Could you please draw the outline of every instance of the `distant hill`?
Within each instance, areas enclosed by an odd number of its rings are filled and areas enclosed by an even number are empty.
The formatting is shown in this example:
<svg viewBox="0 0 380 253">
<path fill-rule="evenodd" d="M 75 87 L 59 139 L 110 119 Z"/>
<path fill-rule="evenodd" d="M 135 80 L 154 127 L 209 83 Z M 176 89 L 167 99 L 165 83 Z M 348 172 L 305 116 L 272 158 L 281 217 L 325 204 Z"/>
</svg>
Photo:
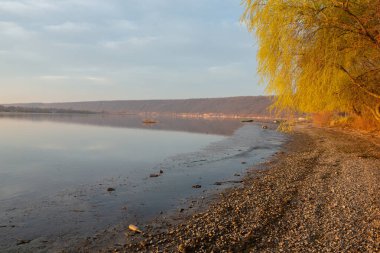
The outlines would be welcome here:
<svg viewBox="0 0 380 253">
<path fill-rule="evenodd" d="M 137 114 L 150 113 L 163 114 L 167 115 L 170 114 L 203 115 L 207 114 L 214 115 L 257 116 L 269 116 L 269 112 L 268 107 L 272 104 L 271 97 L 263 96 L 247 96 L 245 97 L 208 98 L 194 99 L 157 100 L 126 100 L 104 101 L 75 102 L 59 103 L 36 103 L 12 104 L 12 106 L 17 106 L 27 108 L 40 108 L 44 109 L 51 108 L 67 110 L 114 113 Z"/>
<path fill-rule="evenodd" d="M 87 111 L 73 110 L 69 109 L 49 108 L 28 107 L 14 106 L 4 106 L 0 105 L 0 112 L 7 113 L 32 113 L 53 114 L 93 114 L 94 112 Z"/>
</svg>

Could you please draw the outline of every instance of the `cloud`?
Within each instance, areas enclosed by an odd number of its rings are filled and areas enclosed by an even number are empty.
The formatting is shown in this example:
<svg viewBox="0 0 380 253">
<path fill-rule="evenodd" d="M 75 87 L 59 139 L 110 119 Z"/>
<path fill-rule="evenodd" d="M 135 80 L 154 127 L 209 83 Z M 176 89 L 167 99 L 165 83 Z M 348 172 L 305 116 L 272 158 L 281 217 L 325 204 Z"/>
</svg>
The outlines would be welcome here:
<svg viewBox="0 0 380 253">
<path fill-rule="evenodd" d="M 7 22 L 1 21 L 0 24 L 0 34 L 3 36 L 5 36 L 16 39 L 19 38 L 24 38 L 24 39 L 30 36 L 32 33 L 28 31 L 18 24 L 13 22 Z"/>
<path fill-rule="evenodd" d="M 84 80 L 95 82 L 99 82 L 104 83 L 109 82 L 109 79 L 108 79 L 104 77 L 90 76 L 84 76 L 86 77 L 82 77 L 79 79 Z"/>
<path fill-rule="evenodd" d="M 221 75 L 225 76 L 232 75 L 238 75 L 242 73 L 242 69 L 243 69 L 242 63 L 236 62 L 235 63 L 231 63 L 224 65 L 220 65 L 212 66 L 207 68 L 207 72 L 214 75 Z"/>
<path fill-rule="evenodd" d="M 12 0 L 14 1 L 1 1 L 0 4 L 0 12 L 10 13 L 17 14 L 31 14 L 29 13 L 34 12 L 39 11 L 37 12 L 50 11 L 58 8 L 57 7 L 57 6 L 52 3 L 52 1 L 44 0 L 34 0 L 16 1 Z"/>
<path fill-rule="evenodd" d="M 11 0 L 13 1 L 5 0 L 0 0 L 0 12 L 11 14 L 19 15 L 23 15 L 43 14 L 49 14 L 49 12 L 55 11 L 64 12 L 73 8 L 83 8 L 90 9 L 107 10 L 112 9 L 112 5 L 108 2 L 103 1 L 99 0 L 66 0 L 62 1 L 54 0 Z"/>
<path fill-rule="evenodd" d="M 138 28 L 137 24 L 136 23 L 126 19 L 120 19 L 118 20 L 112 20 L 108 22 L 108 25 L 115 29 L 122 30 L 137 30 Z"/>
<path fill-rule="evenodd" d="M 45 30 L 51 31 L 54 32 L 65 32 L 74 33 L 87 31 L 91 29 L 93 27 L 89 24 L 85 23 L 83 23 L 66 22 L 56 25 L 51 25 L 45 26 Z"/>
<path fill-rule="evenodd" d="M 39 78 L 43 80 L 57 81 L 58 80 L 66 80 L 71 78 L 69 76 L 55 75 L 44 75 L 39 77 Z"/>
<path fill-rule="evenodd" d="M 39 79 L 49 81 L 62 81 L 66 80 L 75 81 L 89 81 L 95 83 L 110 83 L 110 81 L 108 78 L 99 76 L 77 76 L 59 75 L 43 75 L 38 77 Z"/>
<path fill-rule="evenodd" d="M 158 40 L 158 37 L 152 36 L 145 36 L 141 37 L 132 37 L 126 40 L 126 43 L 133 45 L 138 45 L 138 46 L 142 45 L 146 45 Z"/>
<path fill-rule="evenodd" d="M 109 49 L 116 49 L 127 48 L 130 46 L 137 47 L 141 47 L 149 45 L 154 42 L 156 42 L 159 38 L 160 37 L 152 36 L 142 36 L 140 37 L 134 36 L 124 40 L 112 41 L 108 41 L 101 43 L 102 46 Z"/>
</svg>

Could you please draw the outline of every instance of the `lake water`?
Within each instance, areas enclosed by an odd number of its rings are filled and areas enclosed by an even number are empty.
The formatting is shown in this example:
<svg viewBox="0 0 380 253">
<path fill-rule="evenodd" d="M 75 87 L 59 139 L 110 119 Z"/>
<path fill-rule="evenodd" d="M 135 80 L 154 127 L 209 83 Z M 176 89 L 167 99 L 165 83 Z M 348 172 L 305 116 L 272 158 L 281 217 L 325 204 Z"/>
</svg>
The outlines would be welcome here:
<svg viewBox="0 0 380 253">
<path fill-rule="evenodd" d="M 0 249 L 17 251 L 22 249 L 23 245 L 17 246 L 18 239 L 30 240 L 35 244 L 53 243 L 58 240 L 90 236 L 115 224 L 125 221 L 138 223 L 177 208 L 187 199 L 207 195 L 207 193 L 227 185 L 217 186 L 214 182 L 240 179 L 249 167 L 262 161 L 275 153 L 285 139 L 284 135 L 271 130 L 263 130 L 260 124 L 243 124 L 236 120 L 212 120 L 169 118 L 158 118 L 159 123 L 152 125 L 142 125 L 142 119 L 136 116 L 86 115 L 18 115 L 0 115 L 0 244 Z M 158 177 L 151 178 L 150 174 L 159 174 L 160 170 L 164 172 Z M 201 185 L 201 189 L 194 189 L 192 185 Z M 106 190 L 111 187 L 116 190 L 111 192 Z"/>
</svg>

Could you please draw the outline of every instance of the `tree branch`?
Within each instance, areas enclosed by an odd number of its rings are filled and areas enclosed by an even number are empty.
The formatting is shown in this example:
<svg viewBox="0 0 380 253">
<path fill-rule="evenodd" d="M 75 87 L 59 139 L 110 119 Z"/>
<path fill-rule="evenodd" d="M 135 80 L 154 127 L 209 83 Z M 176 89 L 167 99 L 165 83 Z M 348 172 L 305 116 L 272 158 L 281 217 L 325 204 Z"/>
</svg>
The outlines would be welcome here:
<svg viewBox="0 0 380 253">
<path fill-rule="evenodd" d="M 371 41 L 372 42 L 380 49 L 380 44 L 377 40 L 367 29 L 358 17 L 353 13 L 349 10 L 348 6 L 342 8 L 341 6 L 334 6 L 334 7 L 342 10 L 354 19 L 361 28 L 364 35 L 368 37 Z"/>
<path fill-rule="evenodd" d="M 354 79 L 359 79 L 366 75 L 367 75 L 374 72 L 380 72 L 380 68 L 375 68 L 377 69 L 372 69 L 361 74 Z"/>
<path fill-rule="evenodd" d="M 357 81 L 343 66 L 339 65 L 339 69 L 343 71 L 349 78 L 353 84 L 354 84 L 362 90 L 368 94 L 376 98 L 380 99 L 380 95 L 370 91 L 363 86 L 359 83 Z"/>
</svg>

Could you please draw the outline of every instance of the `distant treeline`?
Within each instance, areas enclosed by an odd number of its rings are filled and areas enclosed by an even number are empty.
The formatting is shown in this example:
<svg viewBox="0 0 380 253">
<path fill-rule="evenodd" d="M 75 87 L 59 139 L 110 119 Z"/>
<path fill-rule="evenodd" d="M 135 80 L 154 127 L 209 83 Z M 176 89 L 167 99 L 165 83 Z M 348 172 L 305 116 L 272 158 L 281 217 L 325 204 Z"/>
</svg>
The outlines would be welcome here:
<svg viewBox="0 0 380 253">
<path fill-rule="evenodd" d="M 62 109 L 50 108 L 33 108 L 14 106 L 1 106 L 0 104 L 0 112 L 19 113 L 66 113 L 85 114 L 94 114 L 95 112 L 86 111 L 80 110 Z"/>
</svg>

